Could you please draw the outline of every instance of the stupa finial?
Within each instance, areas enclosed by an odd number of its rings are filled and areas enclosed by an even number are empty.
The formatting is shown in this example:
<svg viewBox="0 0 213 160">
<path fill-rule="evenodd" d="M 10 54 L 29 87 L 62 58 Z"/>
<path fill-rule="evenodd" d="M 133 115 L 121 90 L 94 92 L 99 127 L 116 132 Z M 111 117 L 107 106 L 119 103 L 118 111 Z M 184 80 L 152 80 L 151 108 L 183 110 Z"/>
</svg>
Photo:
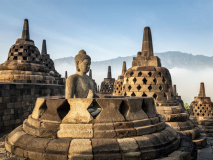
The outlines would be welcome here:
<svg viewBox="0 0 213 160">
<path fill-rule="evenodd" d="M 122 74 L 123 77 L 126 71 L 126 63 L 127 62 L 123 61 Z"/>
<path fill-rule="evenodd" d="M 173 85 L 173 92 L 174 96 L 178 96 L 177 95 L 176 85 Z"/>
<path fill-rule="evenodd" d="M 24 22 L 22 34 L 22 39 L 26 40 L 30 40 L 29 28 L 28 19 L 25 19 Z"/>
<path fill-rule="evenodd" d="M 108 73 L 107 78 L 112 78 L 111 73 L 111 66 L 108 66 Z"/>
<path fill-rule="evenodd" d="M 151 31 L 150 27 L 145 27 L 144 30 L 143 36 L 142 51 L 142 56 L 147 56 L 145 57 L 153 56 L 153 51 L 152 38 Z"/>
<path fill-rule="evenodd" d="M 47 54 L 46 41 L 47 40 L 43 40 L 41 53 L 42 55 Z"/>
<path fill-rule="evenodd" d="M 200 89 L 198 97 L 206 97 L 205 93 L 205 89 L 204 84 L 202 81 L 200 84 Z"/>
<path fill-rule="evenodd" d="M 90 68 L 89 72 L 89 76 L 92 80 L 92 70 Z"/>
</svg>

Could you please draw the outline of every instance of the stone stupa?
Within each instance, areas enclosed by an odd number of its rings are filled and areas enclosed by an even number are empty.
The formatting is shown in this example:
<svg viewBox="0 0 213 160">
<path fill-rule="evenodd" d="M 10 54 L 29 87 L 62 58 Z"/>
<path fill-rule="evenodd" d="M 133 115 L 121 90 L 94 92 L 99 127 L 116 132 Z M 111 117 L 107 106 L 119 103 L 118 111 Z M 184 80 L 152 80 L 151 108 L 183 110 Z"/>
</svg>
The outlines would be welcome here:
<svg viewBox="0 0 213 160">
<path fill-rule="evenodd" d="M 89 71 L 88 64 L 92 61 L 85 51 L 80 51 L 75 58 L 77 71 L 76 74 L 69 76 L 66 81 L 66 100 L 62 97 L 42 97 L 37 99 L 34 110 L 30 116 L 25 120 L 23 124 L 11 132 L 6 138 L 5 143 L 5 147 L 8 153 L 13 154 L 26 160 L 30 159 L 33 160 L 90 160 L 128 160 L 132 159 L 137 160 L 146 160 L 150 159 L 169 160 L 191 160 L 194 152 L 192 142 L 184 136 L 174 131 L 170 126 L 166 125 L 164 120 L 157 114 L 153 98 L 131 97 L 99 98 L 95 96 L 95 87 L 91 78 L 85 74 Z M 87 108 L 101 108 L 100 112 L 95 115 L 90 114 Z"/>
<path fill-rule="evenodd" d="M 93 80 L 96 90 L 97 93 L 98 91 L 98 89 L 97 84 L 93 78 L 92 77 L 92 70 L 90 68 L 89 73 L 89 77 Z"/>
<path fill-rule="evenodd" d="M 124 75 L 126 71 L 126 63 L 124 60 L 122 68 L 122 73 L 120 76 L 119 75 L 117 80 L 115 80 L 114 85 L 113 92 L 113 96 L 122 96 L 122 87 L 123 85 Z"/>
<path fill-rule="evenodd" d="M 46 40 L 43 40 L 42 44 L 41 57 L 42 60 L 45 66 L 49 69 L 49 73 L 53 76 L 55 77 L 59 77 L 60 78 L 61 76 L 55 69 L 54 63 L 52 59 L 51 59 L 49 54 L 47 54 Z"/>
<path fill-rule="evenodd" d="M 108 71 L 107 78 L 104 78 L 104 80 L 101 84 L 100 92 L 98 93 L 103 94 L 112 94 L 113 92 L 113 88 L 115 80 L 115 78 L 112 78 L 111 71 L 111 66 L 108 66 Z"/>
<path fill-rule="evenodd" d="M 34 41 L 30 39 L 29 26 L 28 21 L 29 20 L 25 19 L 22 33 L 22 37 L 16 40 L 16 43 L 10 48 L 7 60 L 2 64 L 0 66 L 0 82 L 4 82 L 23 83 L 37 83 L 54 84 L 58 84 L 58 82 L 54 76 L 53 76 L 49 73 L 49 69 L 43 64 L 40 53 L 38 49 L 34 44 Z"/>
<path fill-rule="evenodd" d="M 190 107 L 192 115 L 189 117 L 194 120 L 194 122 L 198 124 L 198 128 L 199 127 L 206 132 L 211 136 L 213 136 L 213 104 L 210 97 L 206 97 L 204 83 L 200 83 L 200 90 L 198 96 L 199 97 L 194 97 L 194 101 L 191 103 Z"/>
<path fill-rule="evenodd" d="M 124 76 L 124 80 L 123 84 L 122 93 L 124 96 L 143 97 L 153 97 L 155 101 L 156 106 L 158 113 L 162 115 L 162 116 L 171 127 L 177 131 L 185 135 L 196 143 L 198 148 L 201 148 L 206 145 L 206 137 L 201 137 L 199 128 L 195 126 L 195 124 L 189 119 L 189 115 L 173 94 L 173 90 L 171 76 L 169 70 L 166 68 L 161 66 L 160 57 L 154 56 L 153 51 L 151 31 L 149 27 L 145 27 L 143 36 L 142 51 L 137 53 L 137 57 L 133 57 L 132 67 L 127 70 Z"/>
</svg>

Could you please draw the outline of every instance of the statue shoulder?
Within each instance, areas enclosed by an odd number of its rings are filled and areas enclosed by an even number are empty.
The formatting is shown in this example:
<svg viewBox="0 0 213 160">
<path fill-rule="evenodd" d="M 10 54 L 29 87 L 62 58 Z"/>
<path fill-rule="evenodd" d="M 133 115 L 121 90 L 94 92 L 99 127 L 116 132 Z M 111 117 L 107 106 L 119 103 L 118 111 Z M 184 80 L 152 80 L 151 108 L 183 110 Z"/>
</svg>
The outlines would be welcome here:
<svg viewBox="0 0 213 160">
<path fill-rule="evenodd" d="M 65 80 L 68 82 L 73 82 L 77 81 L 77 80 L 80 76 L 78 74 L 74 74 L 70 76 Z"/>
</svg>

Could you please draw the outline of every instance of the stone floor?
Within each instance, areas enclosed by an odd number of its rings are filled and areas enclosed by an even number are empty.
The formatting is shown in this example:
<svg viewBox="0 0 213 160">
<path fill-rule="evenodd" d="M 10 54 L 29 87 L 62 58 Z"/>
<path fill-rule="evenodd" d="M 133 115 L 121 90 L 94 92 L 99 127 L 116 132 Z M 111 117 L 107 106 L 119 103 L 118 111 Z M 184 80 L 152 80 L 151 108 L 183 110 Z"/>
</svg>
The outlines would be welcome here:
<svg viewBox="0 0 213 160">
<path fill-rule="evenodd" d="M 198 160 L 213 160 L 213 137 L 207 137 L 207 143 L 208 143 L 206 147 L 200 150 L 198 150 Z"/>
<path fill-rule="evenodd" d="M 207 137 L 208 143 L 208 145 L 204 148 L 200 150 L 198 150 L 198 159 L 196 160 L 213 160 L 213 137 Z M 11 156 L 10 154 L 6 153 L 6 151 L 4 147 L 4 140 L 6 136 L 7 133 L 4 133 L 0 134 L 0 160 L 24 160 L 22 159 L 18 159 L 14 157 L 16 156 Z"/>
</svg>

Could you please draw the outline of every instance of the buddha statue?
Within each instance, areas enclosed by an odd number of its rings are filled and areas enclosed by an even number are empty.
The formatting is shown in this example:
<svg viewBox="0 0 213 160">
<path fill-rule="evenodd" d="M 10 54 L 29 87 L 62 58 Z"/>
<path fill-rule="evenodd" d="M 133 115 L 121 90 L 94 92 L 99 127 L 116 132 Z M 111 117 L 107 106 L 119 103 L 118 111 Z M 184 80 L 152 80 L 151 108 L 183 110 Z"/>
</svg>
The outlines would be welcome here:
<svg viewBox="0 0 213 160">
<path fill-rule="evenodd" d="M 75 74 L 68 77 L 66 81 L 66 88 L 65 95 L 66 99 L 73 98 L 91 98 L 95 97 L 96 91 L 95 85 L 93 80 L 88 76 L 85 74 L 90 70 L 91 60 L 90 56 L 88 56 L 84 50 L 80 50 L 78 54 L 75 57 L 76 72 Z"/>
</svg>

